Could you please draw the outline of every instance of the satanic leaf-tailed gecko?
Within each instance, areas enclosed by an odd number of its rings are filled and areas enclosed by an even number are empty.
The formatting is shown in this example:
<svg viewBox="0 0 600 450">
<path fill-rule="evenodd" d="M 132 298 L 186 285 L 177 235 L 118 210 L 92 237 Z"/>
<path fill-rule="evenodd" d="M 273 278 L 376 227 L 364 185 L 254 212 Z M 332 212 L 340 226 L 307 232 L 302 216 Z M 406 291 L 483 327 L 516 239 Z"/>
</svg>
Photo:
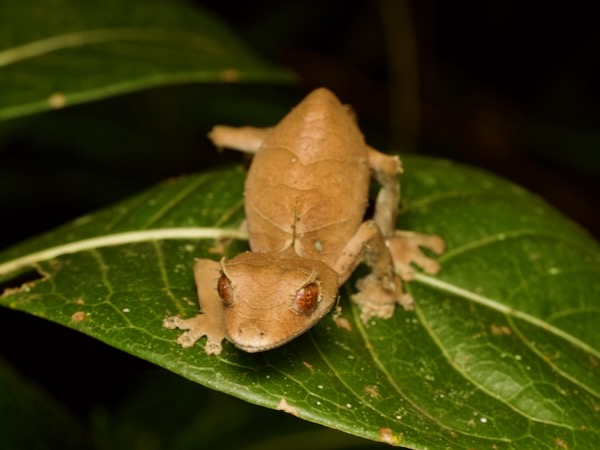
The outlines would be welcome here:
<svg viewBox="0 0 600 450">
<path fill-rule="evenodd" d="M 264 128 L 215 126 L 208 136 L 217 147 L 227 147 L 255 154 L 245 184 L 245 213 L 251 251 L 218 262 L 207 259 L 197 260 L 194 269 L 201 313 L 192 318 L 169 317 L 164 320 L 164 327 L 188 330 L 177 339 L 182 346 L 189 347 L 203 336 L 207 336 L 206 353 L 220 354 L 224 338 L 246 352 L 260 352 L 285 344 L 310 328 L 332 309 L 336 302 L 338 289 L 349 277 L 362 260 L 370 267 L 370 273 L 357 282 L 358 291 L 353 297 L 365 322 L 374 317 L 386 319 L 391 317 L 397 303 L 410 310 L 413 300 L 402 290 L 402 279 L 409 280 L 414 273 L 410 263 L 415 263 L 429 273 L 437 273 L 439 264 L 423 254 L 419 247 L 427 247 L 439 255 L 444 249 L 444 241 L 437 236 L 394 230 L 400 197 L 399 176 L 402 170 L 399 157 L 382 154 L 367 145 L 351 111 L 328 90 L 321 87 L 311 93 L 273 128 Z M 364 220 L 372 174 L 381 185 L 372 219 Z"/>
</svg>

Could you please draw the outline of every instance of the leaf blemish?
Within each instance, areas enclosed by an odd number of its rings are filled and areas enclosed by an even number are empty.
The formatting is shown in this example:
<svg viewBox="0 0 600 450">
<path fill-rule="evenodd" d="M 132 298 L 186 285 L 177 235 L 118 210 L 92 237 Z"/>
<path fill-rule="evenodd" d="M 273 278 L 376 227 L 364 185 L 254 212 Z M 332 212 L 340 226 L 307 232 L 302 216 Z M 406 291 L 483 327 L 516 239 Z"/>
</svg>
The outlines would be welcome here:
<svg viewBox="0 0 600 450">
<path fill-rule="evenodd" d="M 309 363 L 305 361 L 303 361 L 303 365 L 310 370 L 313 370 L 313 366 Z"/>
<path fill-rule="evenodd" d="M 350 332 L 352 331 L 352 326 L 350 322 L 345 318 L 341 317 L 335 317 L 334 319 L 336 326 L 340 329 Z"/>
<path fill-rule="evenodd" d="M 77 311 L 71 316 L 71 320 L 78 323 L 84 321 L 86 318 L 86 313 L 83 311 Z"/>
<path fill-rule="evenodd" d="M 37 284 L 41 282 L 45 281 L 49 278 L 48 274 L 44 273 L 37 267 L 28 267 L 23 270 L 16 271 L 13 276 L 4 281 L 0 282 L 0 297 L 4 298 L 20 292 L 27 292 Z"/>
<path fill-rule="evenodd" d="M 372 386 L 365 386 L 364 391 L 365 393 L 371 397 L 378 397 L 379 395 L 378 387 L 374 385 Z"/>
<path fill-rule="evenodd" d="M 492 335 L 497 336 L 508 336 L 512 333 L 511 332 L 510 328 L 504 325 L 500 326 L 497 325 L 493 323 L 490 326 L 490 328 Z"/>
<path fill-rule="evenodd" d="M 221 80 L 221 81 L 228 82 L 235 82 L 239 81 L 240 77 L 240 73 L 237 69 L 229 68 L 230 69 L 225 69 L 220 72 L 219 76 Z"/>
<path fill-rule="evenodd" d="M 380 427 L 379 432 L 380 441 L 388 444 L 392 444 L 397 443 L 398 439 L 394 437 L 391 429 L 387 428 L 381 428 Z"/>
<path fill-rule="evenodd" d="M 63 108 L 66 104 L 66 98 L 63 93 L 57 92 L 53 94 L 48 98 L 48 103 L 50 107 L 54 109 L 58 109 Z"/>
<path fill-rule="evenodd" d="M 278 404 L 276 409 L 293 415 L 297 417 L 300 417 L 300 411 L 296 408 L 290 405 L 285 398 L 282 398 Z"/>
</svg>

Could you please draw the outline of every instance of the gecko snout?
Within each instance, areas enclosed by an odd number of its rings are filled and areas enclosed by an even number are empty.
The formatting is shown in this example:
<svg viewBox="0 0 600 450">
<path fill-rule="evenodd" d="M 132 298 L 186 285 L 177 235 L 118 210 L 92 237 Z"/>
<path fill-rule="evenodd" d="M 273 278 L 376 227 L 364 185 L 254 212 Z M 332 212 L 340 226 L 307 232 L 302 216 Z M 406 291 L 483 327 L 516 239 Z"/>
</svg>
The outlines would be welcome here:
<svg viewBox="0 0 600 450">
<path fill-rule="evenodd" d="M 260 324 L 255 321 L 247 321 L 239 324 L 228 331 L 228 336 L 235 346 L 247 352 L 257 352 L 269 349 L 279 345 L 272 339 L 266 328 L 269 324 Z"/>
</svg>

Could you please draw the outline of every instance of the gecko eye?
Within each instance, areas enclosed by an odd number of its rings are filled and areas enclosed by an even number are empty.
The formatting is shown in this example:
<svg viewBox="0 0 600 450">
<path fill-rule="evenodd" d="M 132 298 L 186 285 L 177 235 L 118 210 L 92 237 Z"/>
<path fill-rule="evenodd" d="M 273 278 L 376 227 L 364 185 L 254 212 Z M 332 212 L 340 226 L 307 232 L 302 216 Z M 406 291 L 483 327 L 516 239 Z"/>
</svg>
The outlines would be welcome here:
<svg viewBox="0 0 600 450">
<path fill-rule="evenodd" d="M 233 287 L 230 281 L 225 274 L 222 274 L 218 281 L 217 288 L 218 293 L 223 302 L 227 306 L 231 306 L 233 303 Z"/>
<path fill-rule="evenodd" d="M 308 284 L 299 290 L 297 292 L 293 301 L 292 308 L 297 314 L 304 315 L 310 315 L 316 308 L 320 300 L 320 290 L 319 285 L 315 282 L 313 282 Z"/>
</svg>

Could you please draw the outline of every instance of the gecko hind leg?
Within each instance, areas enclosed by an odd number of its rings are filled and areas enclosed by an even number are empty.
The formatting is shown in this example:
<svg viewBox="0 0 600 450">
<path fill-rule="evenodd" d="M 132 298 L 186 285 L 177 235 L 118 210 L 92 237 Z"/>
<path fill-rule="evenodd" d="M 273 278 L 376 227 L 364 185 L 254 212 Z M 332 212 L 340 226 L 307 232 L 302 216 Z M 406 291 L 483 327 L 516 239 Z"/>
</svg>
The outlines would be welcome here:
<svg viewBox="0 0 600 450">
<path fill-rule="evenodd" d="M 412 298 L 403 292 L 401 279 L 394 271 L 395 269 L 383 235 L 375 222 L 372 220 L 362 223 L 355 235 L 350 240 L 342 252 L 336 264 L 335 269 L 340 275 L 339 283 L 343 284 L 362 259 L 371 269 L 371 273 L 359 280 L 356 284 L 358 291 L 352 298 L 353 302 L 359 306 L 361 319 L 365 324 L 373 317 L 388 319 L 392 316 L 396 305 L 399 304 L 408 310 L 412 304 Z"/>
<path fill-rule="evenodd" d="M 425 255 L 421 249 L 421 247 L 427 248 L 436 254 L 442 254 L 445 249 L 445 243 L 443 239 L 436 235 L 429 235 L 415 232 L 395 230 L 394 235 L 386 240 L 392 259 L 394 263 L 395 271 L 403 280 L 408 281 L 414 279 L 415 272 L 411 264 L 413 263 L 423 269 L 426 273 L 435 274 L 440 270 L 440 264 L 433 259 Z"/>
</svg>

